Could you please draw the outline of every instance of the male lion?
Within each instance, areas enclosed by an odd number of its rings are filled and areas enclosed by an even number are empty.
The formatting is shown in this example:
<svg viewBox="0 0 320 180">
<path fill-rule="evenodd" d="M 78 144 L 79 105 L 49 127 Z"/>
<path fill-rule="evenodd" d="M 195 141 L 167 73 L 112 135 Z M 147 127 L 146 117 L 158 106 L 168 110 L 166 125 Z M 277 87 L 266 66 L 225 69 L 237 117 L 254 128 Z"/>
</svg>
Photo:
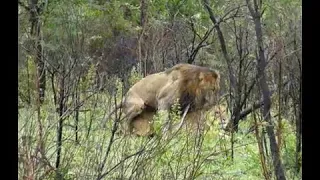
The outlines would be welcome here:
<svg viewBox="0 0 320 180">
<path fill-rule="evenodd" d="M 122 107 L 125 115 L 124 132 L 132 133 L 135 119 L 144 119 L 143 115 L 149 117 L 149 114 L 143 114 L 143 112 L 158 112 L 165 111 L 165 119 L 169 120 L 169 111 L 177 99 L 183 111 L 188 106 L 190 107 L 188 111 L 189 112 L 207 109 L 211 108 L 215 103 L 214 97 L 220 88 L 219 84 L 220 82 L 220 74 L 215 70 L 205 67 L 188 64 L 177 64 L 167 70 L 144 77 L 130 88 L 121 104 L 116 107 L 118 108 Z M 113 113 L 113 111 L 109 116 Z"/>
</svg>

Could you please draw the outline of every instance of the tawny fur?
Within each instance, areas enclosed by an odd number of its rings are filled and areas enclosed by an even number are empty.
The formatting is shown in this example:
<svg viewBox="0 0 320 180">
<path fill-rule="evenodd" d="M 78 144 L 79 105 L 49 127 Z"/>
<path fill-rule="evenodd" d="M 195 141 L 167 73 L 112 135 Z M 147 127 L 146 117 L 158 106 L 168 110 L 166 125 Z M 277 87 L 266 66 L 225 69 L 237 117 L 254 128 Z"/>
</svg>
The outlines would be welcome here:
<svg viewBox="0 0 320 180">
<path fill-rule="evenodd" d="M 220 76 L 218 72 L 205 67 L 187 64 L 178 64 L 165 71 L 147 76 L 139 81 L 129 89 L 122 104 L 116 107 L 122 107 L 126 118 L 124 125 L 124 129 L 130 133 L 135 129 L 139 129 L 138 125 L 141 124 L 149 123 L 151 114 L 157 111 L 168 111 L 178 98 L 180 104 L 183 110 L 189 103 L 190 105 L 189 114 L 194 111 L 198 111 L 211 108 L 215 103 L 215 97 L 220 87 L 219 85 L 220 81 Z M 154 111 L 146 112 L 146 107 L 154 108 Z M 187 113 L 187 119 L 189 116 Z"/>
<path fill-rule="evenodd" d="M 185 129 L 190 132 L 196 132 L 200 129 L 209 127 L 213 122 L 204 122 L 201 115 L 202 115 L 208 110 L 213 112 L 214 120 L 217 120 L 218 122 L 222 127 L 226 125 L 227 121 L 226 108 L 224 105 L 217 105 L 212 108 L 208 109 L 204 109 L 191 112 L 188 112 L 185 118 L 185 122 L 182 127 L 182 129 Z M 133 130 L 133 134 L 135 134 L 141 136 L 147 136 L 151 135 L 155 133 L 153 127 L 153 118 L 156 113 L 156 111 L 143 111 L 142 113 L 137 116 L 132 121 Z M 179 126 L 180 122 L 178 122 L 173 126 L 177 128 Z"/>
</svg>

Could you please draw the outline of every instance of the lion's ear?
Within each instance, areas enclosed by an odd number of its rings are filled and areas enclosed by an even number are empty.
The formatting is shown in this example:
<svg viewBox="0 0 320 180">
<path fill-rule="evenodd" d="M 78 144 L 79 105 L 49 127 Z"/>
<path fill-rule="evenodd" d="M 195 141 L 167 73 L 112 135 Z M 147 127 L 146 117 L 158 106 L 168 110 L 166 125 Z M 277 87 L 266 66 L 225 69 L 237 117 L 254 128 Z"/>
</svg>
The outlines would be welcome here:
<svg viewBox="0 0 320 180">
<path fill-rule="evenodd" d="M 220 78 L 220 76 L 219 72 L 215 71 L 213 71 L 212 76 L 216 79 Z"/>
</svg>

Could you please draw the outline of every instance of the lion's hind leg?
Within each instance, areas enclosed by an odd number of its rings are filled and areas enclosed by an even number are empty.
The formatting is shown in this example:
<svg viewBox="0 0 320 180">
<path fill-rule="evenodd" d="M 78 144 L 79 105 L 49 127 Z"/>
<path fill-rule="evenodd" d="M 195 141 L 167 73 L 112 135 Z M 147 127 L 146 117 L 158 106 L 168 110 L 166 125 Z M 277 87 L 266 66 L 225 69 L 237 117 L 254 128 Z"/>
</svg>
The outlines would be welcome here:
<svg viewBox="0 0 320 180">
<path fill-rule="evenodd" d="M 121 119 L 124 119 L 121 121 L 122 127 L 123 130 L 125 134 L 131 134 L 133 130 L 132 123 L 133 119 L 142 113 L 146 107 L 145 106 L 144 101 L 140 98 L 130 98 L 125 104 L 124 108 L 124 112 L 125 116 Z"/>
</svg>

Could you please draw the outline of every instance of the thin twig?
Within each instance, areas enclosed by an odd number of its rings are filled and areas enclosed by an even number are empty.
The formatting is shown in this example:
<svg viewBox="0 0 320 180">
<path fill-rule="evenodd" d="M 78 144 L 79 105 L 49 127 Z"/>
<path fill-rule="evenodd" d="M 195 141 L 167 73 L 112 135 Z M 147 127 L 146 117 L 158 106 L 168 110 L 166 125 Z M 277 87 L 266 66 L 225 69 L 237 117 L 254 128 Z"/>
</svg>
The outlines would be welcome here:
<svg viewBox="0 0 320 180">
<path fill-rule="evenodd" d="M 140 155 L 143 151 L 144 153 L 144 149 L 143 149 L 139 151 L 126 157 L 123 159 L 109 170 L 105 173 L 102 174 L 96 179 L 99 180 L 103 178 L 111 172 L 121 164 L 127 160 L 128 159 L 137 155 Z"/>
</svg>

